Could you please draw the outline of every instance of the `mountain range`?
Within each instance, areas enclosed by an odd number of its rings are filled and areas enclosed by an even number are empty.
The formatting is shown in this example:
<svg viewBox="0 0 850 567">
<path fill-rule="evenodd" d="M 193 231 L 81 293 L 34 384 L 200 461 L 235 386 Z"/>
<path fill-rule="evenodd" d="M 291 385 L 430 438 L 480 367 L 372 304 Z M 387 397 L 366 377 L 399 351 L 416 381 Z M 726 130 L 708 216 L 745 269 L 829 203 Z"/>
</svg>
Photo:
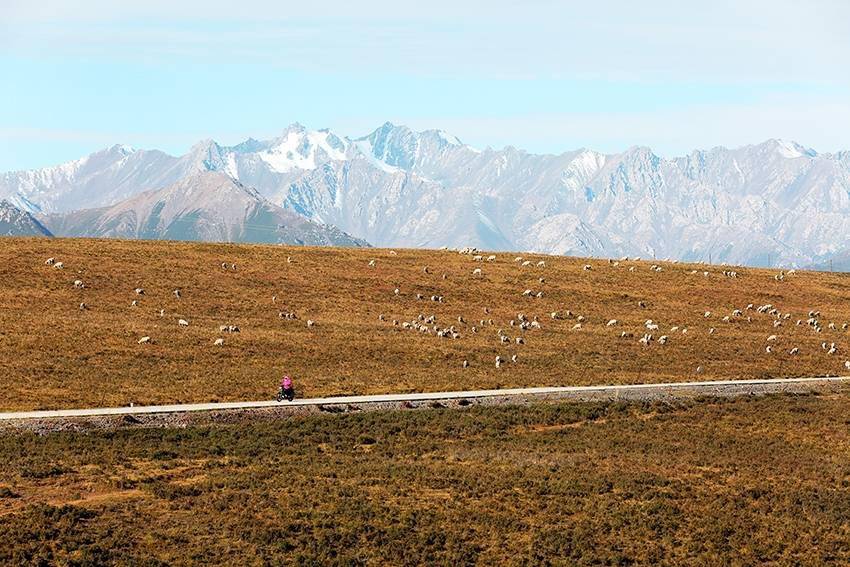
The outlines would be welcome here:
<svg viewBox="0 0 850 567">
<path fill-rule="evenodd" d="M 111 207 L 209 171 L 221 173 L 256 191 L 256 197 L 321 225 L 333 227 L 378 246 L 441 247 L 473 246 L 491 250 L 522 250 L 586 256 L 636 256 L 755 265 L 805 266 L 846 258 L 850 243 L 850 152 L 820 153 L 790 141 L 774 140 L 735 149 L 696 150 L 683 157 L 664 158 L 641 146 L 611 155 L 584 149 L 557 154 L 533 154 L 513 147 L 477 149 L 440 130 L 417 131 L 387 123 L 366 136 L 352 139 L 327 130 L 309 130 L 296 123 L 271 140 L 248 140 L 232 147 L 202 140 L 181 157 L 154 150 L 138 150 L 119 145 L 55 167 L 0 174 L 0 195 L 23 211 L 45 217 L 48 228 L 92 235 L 91 215 L 74 212 L 86 209 Z"/>
</svg>

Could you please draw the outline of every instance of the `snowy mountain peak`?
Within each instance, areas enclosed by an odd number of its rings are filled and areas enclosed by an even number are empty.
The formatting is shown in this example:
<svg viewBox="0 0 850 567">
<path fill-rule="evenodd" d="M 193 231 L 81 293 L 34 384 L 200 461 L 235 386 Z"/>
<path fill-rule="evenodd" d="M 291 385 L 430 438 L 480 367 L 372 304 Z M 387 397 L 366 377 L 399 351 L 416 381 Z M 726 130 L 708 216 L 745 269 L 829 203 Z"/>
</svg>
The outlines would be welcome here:
<svg viewBox="0 0 850 567">
<path fill-rule="evenodd" d="M 807 148 L 795 142 L 782 139 L 769 139 L 761 145 L 772 151 L 773 151 L 785 158 L 792 159 L 803 157 L 815 157 L 818 155 L 816 151 L 810 148 Z"/>
<path fill-rule="evenodd" d="M 48 229 L 46 228 L 29 213 L 20 209 L 10 202 L 6 200 L 0 200 L 0 236 L 52 236 Z"/>
</svg>

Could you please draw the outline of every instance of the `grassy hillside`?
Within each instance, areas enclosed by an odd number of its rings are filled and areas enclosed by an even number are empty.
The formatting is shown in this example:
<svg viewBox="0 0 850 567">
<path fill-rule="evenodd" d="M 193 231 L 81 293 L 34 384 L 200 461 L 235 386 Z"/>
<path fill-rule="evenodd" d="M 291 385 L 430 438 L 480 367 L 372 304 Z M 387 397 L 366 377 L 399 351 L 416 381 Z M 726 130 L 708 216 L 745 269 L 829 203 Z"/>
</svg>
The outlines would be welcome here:
<svg viewBox="0 0 850 567">
<path fill-rule="evenodd" d="M 738 279 L 723 277 L 722 268 L 659 263 L 663 271 L 650 270 L 650 262 L 622 262 L 522 255 L 534 263 L 525 267 L 513 260 L 517 254 L 499 253 L 495 262 L 475 262 L 471 256 L 445 251 L 323 249 L 264 246 L 81 240 L 3 239 L 0 248 L 0 409 L 24 409 L 270 398 L 283 371 L 292 374 L 303 396 L 503 387 L 840 374 L 850 354 L 850 340 L 840 324 L 850 321 L 850 277 L 842 274 L 797 273 L 776 281 L 776 271 L 738 269 Z M 415 319 L 434 315 L 440 328 L 454 325 L 461 338 L 442 338 L 391 324 Z M 639 344 L 647 318 L 660 325 L 653 336 L 669 335 L 669 343 Z M 792 316 L 775 329 L 775 317 L 744 308 L 769 303 Z M 793 323 L 820 309 L 823 332 Z M 517 314 L 539 318 L 541 329 L 519 330 Z M 222 334 L 219 325 L 239 325 L 240 334 Z M 495 369 L 495 356 L 508 360 L 517 354 L 517 361 Z M 835 342 L 838 354 L 828 355 L 820 345 Z M 49 256 L 65 264 L 62 270 L 44 264 Z M 522 296 L 525 289 L 544 292 L 542 298 Z M 297 321 L 278 318 L 282 311 L 297 313 Z M 743 309 L 743 316 L 721 321 L 735 309 Z M 497 335 L 501 328 L 511 341 L 503 345 Z M 137 344 L 142 336 L 152 337 L 152 344 Z M 581 330 L 571 330 L 582 315 Z M 551 319 L 554 310 L 565 318 Z M 78 278 L 85 288 L 73 287 Z"/>
<path fill-rule="evenodd" d="M 846 392 L 827 396 L 792 396 L 650 405 L 587 404 L 374 413 L 317 417 L 222 427 L 9 436 L 0 437 L 0 564 L 278 564 L 539 564 L 549 562 L 568 564 L 847 564 L 850 560 L 850 444 Z"/>
</svg>

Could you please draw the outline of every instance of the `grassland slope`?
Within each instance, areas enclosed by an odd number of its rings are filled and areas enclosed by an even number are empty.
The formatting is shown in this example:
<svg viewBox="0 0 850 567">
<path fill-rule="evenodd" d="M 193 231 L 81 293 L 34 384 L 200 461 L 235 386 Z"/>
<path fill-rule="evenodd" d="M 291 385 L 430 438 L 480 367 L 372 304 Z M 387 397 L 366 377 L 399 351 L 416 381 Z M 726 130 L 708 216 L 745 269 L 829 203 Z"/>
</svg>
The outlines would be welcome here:
<svg viewBox="0 0 850 567">
<path fill-rule="evenodd" d="M 621 261 L 617 263 L 573 258 L 501 253 L 491 262 L 448 251 L 313 248 L 141 241 L 4 239 L 0 251 L 0 409 L 12 410 L 115 405 L 268 399 L 284 371 L 294 376 L 301 396 L 449 390 L 508 387 L 824 375 L 843 373 L 850 346 L 843 324 L 850 321 L 850 277 L 844 274 L 798 272 L 777 280 L 778 271 L 737 268 L 738 278 L 724 277 L 723 268 L 657 262 Z M 773 304 L 780 317 L 746 307 Z M 812 310 L 818 311 L 819 332 L 805 322 Z M 521 314 L 528 324 L 536 318 L 540 328 L 521 329 Z M 221 325 L 238 325 L 240 333 L 220 333 Z M 63 263 L 64 270 L 44 264 L 49 256 Z M 646 331 L 654 336 L 648 346 L 638 342 Z M 494 365 L 497 355 L 506 361 L 499 369 Z M 659 327 L 648 332 L 647 319 Z"/>
</svg>

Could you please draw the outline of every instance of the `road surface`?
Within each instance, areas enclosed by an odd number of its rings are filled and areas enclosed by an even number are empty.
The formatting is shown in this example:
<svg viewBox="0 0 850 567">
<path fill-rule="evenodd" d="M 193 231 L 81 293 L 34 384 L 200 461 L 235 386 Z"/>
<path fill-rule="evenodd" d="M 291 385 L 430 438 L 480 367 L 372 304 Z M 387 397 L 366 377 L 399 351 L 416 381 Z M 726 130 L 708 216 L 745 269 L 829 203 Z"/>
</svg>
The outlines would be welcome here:
<svg viewBox="0 0 850 567">
<path fill-rule="evenodd" d="M 655 394 L 674 395 L 678 392 L 687 395 L 736 395 L 787 391 L 792 388 L 796 389 L 845 383 L 850 384 L 850 377 L 817 377 L 778 379 L 709 381 L 650 384 L 549 387 L 489 390 L 373 395 L 296 399 L 291 402 L 279 402 L 272 400 L 234 402 L 115 407 L 14 412 L 0 412 L 0 421 L 25 420 L 154 414 L 166 414 L 281 407 L 326 406 L 340 405 L 433 402 L 464 399 L 469 400 L 492 398 L 566 398 L 609 397 L 615 399 L 621 397 L 632 399 L 644 397 L 650 400 Z"/>
</svg>

